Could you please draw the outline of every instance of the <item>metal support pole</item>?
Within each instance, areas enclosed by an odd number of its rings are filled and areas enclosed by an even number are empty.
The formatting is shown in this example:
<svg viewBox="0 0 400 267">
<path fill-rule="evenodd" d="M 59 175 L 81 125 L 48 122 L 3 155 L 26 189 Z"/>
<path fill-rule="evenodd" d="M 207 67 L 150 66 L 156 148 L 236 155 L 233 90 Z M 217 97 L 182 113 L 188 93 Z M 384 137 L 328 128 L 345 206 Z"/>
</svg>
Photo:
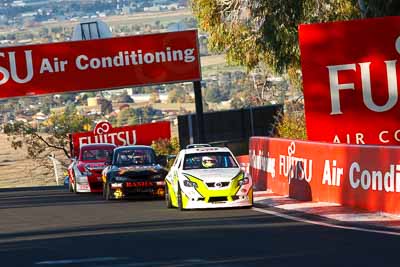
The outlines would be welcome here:
<svg viewBox="0 0 400 267">
<path fill-rule="evenodd" d="M 189 136 L 189 143 L 192 144 L 194 143 L 193 125 L 192 119 L 192 115 L 188 115 L 188 120 Z"/>
<path fill-rule="evenodd" d="M 54 154 L 51 154 L 51 155 L 47 157 L 52 161 L 53 165 L 54 172 L 56 180 L 56 184 L 59 185 L 59 176 L 57 167 L 57 163 L 59 163 L 59 161 L 55 158 Z"/>
<path fill-rule="evenodd" d="M 250 107 L 249 109 L 250 113 L 250 117 L 251 129 L 251 136 L 252 136 L 256 135 L 254 133 L 254 123 L 253 110 L 251 106 Z"/>
<path fill-rule="evenodd" d="M 204 143 L 206 142 L 205 138 L 204 125 L 203 104 L 202 101 L 201 82 L 199 81 L 194 81 L 193 83 L 195 98 L 196 115 L 197 129 L 197 134 L 198 138 L 197 142 L 200 143 Z"/>
</svg>

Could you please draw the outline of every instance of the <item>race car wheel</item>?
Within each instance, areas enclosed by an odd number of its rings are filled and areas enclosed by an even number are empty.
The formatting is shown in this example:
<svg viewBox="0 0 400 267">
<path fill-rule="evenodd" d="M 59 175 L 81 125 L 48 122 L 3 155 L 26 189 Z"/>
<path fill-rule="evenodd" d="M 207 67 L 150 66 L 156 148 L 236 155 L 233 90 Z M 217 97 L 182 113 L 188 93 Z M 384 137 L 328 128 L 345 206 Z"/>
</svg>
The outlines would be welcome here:
<svg viewBox="0 0 400 267">
<path fill-rule="evenodd" d="M 103 187 L 102 194 L 103 198 L 106 198 L 106 185 L 107 184 L 103 183 Z"/>
<path fill-rule="evenodd" d="M 178 187 L 177 197 L 178 203 L 178 209 L 182 211 L 186 210 L 183 208 L 182 197 L 182 193 L 179 185 Z"/>
<path fill-rule="evenodd" d="M 109 185 L 106 185 L 106 189 L 105 198 L 107 201 L 112 200 L 112 191 Z"/>
<path fill-rule="evenodd" d="M 75 179 L 74 184 L 74 186 L 73 186 L 75 194 L 76 194 L 80 193 L 77 191 L 77 184 Z"/>
<path fill-rule="evenodd" d="M 172 204 L 170 195 L 168 190 L 168 186 L 166 184 L 165 189 L 165 199 L 167 208 L 171 208 L 173 207 Z"/>
<path fill-rule="evenodd" d="M 69 192 L 73 192 L 74 190 L 72 186 L 71 180 L 70 179 L 68 184 L 69 190 Z"/>
<path fill-rule="evenodd" d="M 251 200 L 252 198 L 251 205 L 244 207 L 250 209 L 253 207 L 254 203 L 254 195 L 252 191 L 251 196 Z"/>
</svg>

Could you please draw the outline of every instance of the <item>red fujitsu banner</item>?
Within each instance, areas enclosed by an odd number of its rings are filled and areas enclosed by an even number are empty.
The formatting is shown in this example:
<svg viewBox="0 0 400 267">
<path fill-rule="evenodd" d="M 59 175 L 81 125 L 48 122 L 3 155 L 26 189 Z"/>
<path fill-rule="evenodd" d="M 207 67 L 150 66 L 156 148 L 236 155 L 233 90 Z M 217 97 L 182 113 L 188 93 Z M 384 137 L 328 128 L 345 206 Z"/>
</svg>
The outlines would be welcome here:
<svg viewBox="0 0 400 267">
<path fill-rule="evenodd" d="M 394 146 L 352 145 L 301 141 L 285 139 L 261 137 L 252 137 L 250 141 L 250 173 L 256 182 L 255 187 L 261 189 L 269 189 L 278 194 L 287 195 L 292 198 L 301 200 L 339 203 L 347 206 L 356 207 L 373 211 L 381 211 L 400 214 L 400 147 Z"/>
<path fill-rule="evenodd" d="M 307 132 L 309 140 L 340 143 L 393 145 L 400 145 L 400 122 L 399 85 L 400 31 L 400 17 L 387 17 L 381 18 L 319 24 L 300 25 L 299 34 L 304 90 L 305 111 L 307 126 Z"/>
<path fill-rule="evenodd" d="M 0 48 L 0 98 L 67 92 L 105 89 L 154 84 L 200 80 L 201 78 L 198 47 L 196 30 L 104 39 L 12 47 L 6 47 Z"/>
<path fill-rule="evenodd" d="M 114 128 L 113 129 L 110 123 L 106 122 L 99 122 L 93 131 L 72 134 L 72 138 L 74 154 L 76 157 L 79 150 L 80 146 L 84 144 L 101 143 L 111 143 L 118 146 L 131 145 L 151 145 L 153 141 L 160 139 L 170 139 L 171 137 L 170 122 L 161 122 Z"/>
</svg>

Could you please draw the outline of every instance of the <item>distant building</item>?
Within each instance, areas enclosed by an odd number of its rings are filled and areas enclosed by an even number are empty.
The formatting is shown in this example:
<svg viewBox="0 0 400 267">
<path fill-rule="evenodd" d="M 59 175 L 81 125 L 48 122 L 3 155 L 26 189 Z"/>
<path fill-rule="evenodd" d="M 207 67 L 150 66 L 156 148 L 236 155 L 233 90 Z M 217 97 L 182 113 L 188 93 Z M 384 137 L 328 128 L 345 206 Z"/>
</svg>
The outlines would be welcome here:
<svg viewBox="0 0 400 267">
<path fill-rule="evenodd" d="M 79 24 L 75 26 L 72 36 L 72 40 L 87 40 L 103 38 L 108 38 L 112 37 L 112 34 L 110 28 L 107 24 L 100 20 L 96 19 L 91 19 L 93 20 L 88 20 Z"/>
<path fill-rule="evenodd" d="M 37 15 L 38 14 L 35 10 L 35 12 L 30 12 L 22 13 L 21 15 L 23 18 L 28 17 L 33 17 Z"/>
<path fill-rule="evenodd" d="M 11 7 L 25 7 L 26 3 L 23 1 L 14 1 L 11 3 Z"/>
<path fill-rule="evenodd" d="M 34 115 L 32 117 L 33 120 L 38 122 L 42 122 L 48 119 L 48 116 L 41 112 L 39 112 Z"/>
<path fill-rule="evenodd" d="M 157 6 L 159 5 L 155 6 L 149 7 L 144 7 L 144 12 L 157 12 L 161 11 L 161 6 Z"/>
<path fill-rule="evenodd" d="M 87 106 L 90 107 L 95 107 L 99 105 L 99 98 L 97 97 L 88 97 L 87 100 Z"/>
<path fill-rule="evenodd" d="M 181 31 L 189 29 L 188 25 L 186 23 L 182 22 L 176 22 L 178 23 L 173 23 L 169 24 L 167 28 L 167 32 L 172 32 Z"/>
</svg>

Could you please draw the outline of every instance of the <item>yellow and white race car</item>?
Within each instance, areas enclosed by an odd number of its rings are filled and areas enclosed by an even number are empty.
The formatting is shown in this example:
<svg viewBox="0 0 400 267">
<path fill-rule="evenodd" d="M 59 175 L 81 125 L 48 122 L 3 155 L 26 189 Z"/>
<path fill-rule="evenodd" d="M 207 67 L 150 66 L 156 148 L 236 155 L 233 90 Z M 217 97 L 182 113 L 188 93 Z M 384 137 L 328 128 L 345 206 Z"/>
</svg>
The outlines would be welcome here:
<svg viewBox="0 0 400 267">
<path fill-rule="evenodd" d="M 176 207 L 182 210 L 188 209 L 209 208 L 251 207 L 253 204 L 253 196 L 252 181 L 251 177 L 240 168 L 238 163 L 231 151 L 227 148 L 215 147 L 208 145 L 190 145 L 185 149 L 181 150 L 177 156 L 170 170 L 165 179 L 165 190 L 166 204 L 168 208 Z"/>
</svg>

